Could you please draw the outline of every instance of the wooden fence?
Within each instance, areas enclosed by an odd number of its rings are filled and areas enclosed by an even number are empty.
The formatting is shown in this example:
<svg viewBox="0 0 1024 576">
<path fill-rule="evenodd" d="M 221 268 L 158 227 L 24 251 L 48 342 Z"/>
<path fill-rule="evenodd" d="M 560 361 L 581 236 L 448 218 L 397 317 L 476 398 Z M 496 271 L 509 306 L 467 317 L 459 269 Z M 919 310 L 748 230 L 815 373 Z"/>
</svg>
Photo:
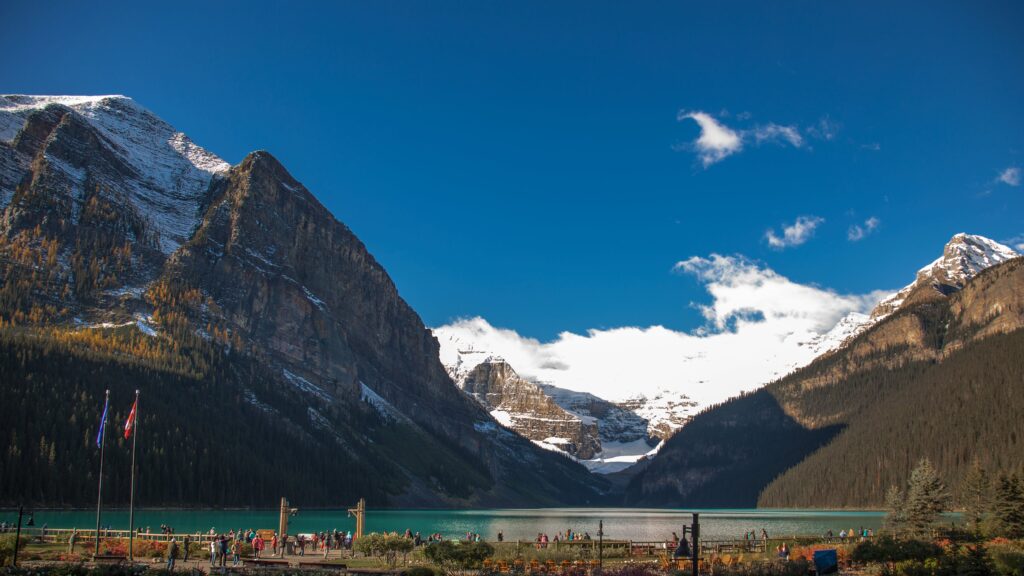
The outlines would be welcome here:
<svg viewBox="0 0 1024 576">
<path fill-rule="evenodd" d="M 675 546 L 671 541 L 604 540 L 603 549 L 606 554 L 636 557 L 655 557 L 673 553 Z M 36 542 L 51 543 L 67 543 L 72 533 L 77 532 L 78 542 L 93 541 L 97 532 L 93 529 L 81 529 L 22 527 L 22 535 Z M 765 552 L 767 543 L 763 540 L 701 540 L 700 544 L 703 552 L 727 553 L 738 552 Z M 590 557 L 597 558 L 599 542 L 595 540 L 566 540 L 548 542 L 544 547 L 549 550 L 566 551 L 581 558 Z M 206 532 L 166 534 L 162 533 L 136 532 L 135 539 L 164 542 L 176 537 L 180 543 L 186 535 L 195 543 L 205 543 L 220 537 Z M 99 531 L 102 539 L 127 539 L 130 535 L 128 530 L 103 529 Z M 501 543 L 491 542 L 499 546 L 512 546 L 527 548 L 538 547 L 536 542 L 523 540 L 511 541 L 507 540 Z M 9 527 L 7 532 L 13 532 L 15 528 Z"/>
</svg>

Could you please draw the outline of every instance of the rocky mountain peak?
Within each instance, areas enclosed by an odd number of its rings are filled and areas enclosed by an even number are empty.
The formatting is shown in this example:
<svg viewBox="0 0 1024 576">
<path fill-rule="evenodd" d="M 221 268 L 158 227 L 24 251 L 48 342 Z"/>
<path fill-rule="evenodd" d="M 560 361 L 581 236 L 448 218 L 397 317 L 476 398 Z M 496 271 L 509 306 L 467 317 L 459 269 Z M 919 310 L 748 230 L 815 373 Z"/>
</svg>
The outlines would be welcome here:
<svg viewBox="0 0 1024 576">
<path fill-rule="evenodd" d="M 123 96 L 47 96 L 3 95 L 0 99 L 0 144 L 8 144 L 13 148 L 0 165 L 0 208 L 10 201 L 25 172 L 32 168 L 38 181 L 42 175 L 67 197 L 60 200 L 76 214 L 89 195 L 98 189 L 115 203 L 122 204 L 131 217 L 142 223 L 158 249 L 167 256 L 189 238 L 199 219 L 199 207 L 214 175 L 229 170 L 228 163 L 193 143 L 186 135 L 131 99 Z"/>
<path fill-rule="evenodd" d="M 584 501 L 597 497 L 605 484 L 568 459 L 545 451 L 496 424 L 480 405 L 455 387 L 439 360 L 438 343 L 364 244 L 267 151 L 253 152 L 233 168 L 130 99 L 121 97 L 0 96 L 0 272 L 5 277 L 0 319 L 26 327 L 105 335 L 117 329 L 160 350 L 202 350 L 202 361 L 172 357 L 165 366 L 186 366 L 197 379 L 207 378 L 210 356 L 227 366 L 248 366 L 260 372 L 259 381 L 232 380 L 239 389 L 230 391 L 266 417 L 343 461 L 390 467 L 394 484 L 385 490 L 399 502 L 522 504 L 526 502 Z M 229 382 L 209 381 L 215 389 Z"/>
<path fill-rule="evenodd" d="M 591 459 L 602 450 L 598 426 L 594 418 L 584 417 L 568 411 L 560 406 L 539 386 L 520 377 L 509 363 L 500 358 L 491 356 L 479 363 L 467 373 L 462 383 L 463 390 L 481 404 L 495 419 L 543 447 L 553 450 L 560 450 L 580 459 Z"/>
<path fill-rule="evenodd" d="M 879 319 L 890 314 L 903 305 L 946 296 L 963 288 L 966 283 L 980 272 L 990 267 L 1019 256 L 1013 249 L 983 236 L 963 233 L 957 233 L 945 245 L 941 256 L 918 271 L 914 282 L 879 303 L 871 314 L 872 319 Z"/>
</svg>

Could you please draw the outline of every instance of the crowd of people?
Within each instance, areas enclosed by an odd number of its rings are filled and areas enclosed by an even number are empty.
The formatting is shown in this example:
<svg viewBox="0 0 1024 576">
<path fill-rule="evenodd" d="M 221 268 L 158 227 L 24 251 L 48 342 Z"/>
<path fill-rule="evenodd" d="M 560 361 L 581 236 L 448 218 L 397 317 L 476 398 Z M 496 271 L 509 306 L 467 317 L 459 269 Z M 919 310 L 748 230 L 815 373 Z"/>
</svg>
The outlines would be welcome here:
<svg viewBox="0 0 1024 576">
<path fill-rule="evenodd" d="M 848 530 L 840 530 L 837 537 L 832 529 L 828 530 L 824 535 L 826 542 L 831 543 L 835 542 L 838 537 L 838 542 L 842 543 L 851 542 L 856 540 L 863 541 L 873 537 L 874 535 L 874 530 L 870 528 L 864 528 L 863 526 L 856 530 L 852 528 Z"/>
<path fill-rule="evenodd" d="M 211 567 L 226 567 L 229 557 L 233 566 L 238 566 L 242 560 L 243 546 L 248 545 L 251 549 L 252 559 L 262 559 L 269 550 L 270 557 L 282 557 L 286 554 L 305 556 L 307 548 L 313 553 L 321 553 L 327 559 L 332 551 L 351 550 L 353 535 L 352 531 L 321 531 L 310 535 L 300 534 L 292 537 L 287 534 L 280 535 L 276 532 L 268 539 L 255 530 L 231 530 L 226 533 L 219 533 L 212 527 L 208 533 L 209 539 L 207 543 Z M 193 536 L 185 534 L 180 544 L 175 536 L 170 539 L 168 550 L 168 569 L 172 570 L 180 552 L 183 562 L 188 562 L 193 542 Z M 165 534 L 174 534 L 171 530 Z"/>
<path fill-rule="evenodd" d="M 549 544 L 557 543 L 563 541 L 588 541 L 593 540 L 588 532 L 577 532 L 567 528 L 564 533 L 556 533 L 553 538 L 549 538 L 548 534 L 544 533 L 539 533 L 535 539 L 535 545 L 537 549 L 547 548 Z M 499 532 L 498 542 L 503 541 L 503 534 Z"/>
</svg>

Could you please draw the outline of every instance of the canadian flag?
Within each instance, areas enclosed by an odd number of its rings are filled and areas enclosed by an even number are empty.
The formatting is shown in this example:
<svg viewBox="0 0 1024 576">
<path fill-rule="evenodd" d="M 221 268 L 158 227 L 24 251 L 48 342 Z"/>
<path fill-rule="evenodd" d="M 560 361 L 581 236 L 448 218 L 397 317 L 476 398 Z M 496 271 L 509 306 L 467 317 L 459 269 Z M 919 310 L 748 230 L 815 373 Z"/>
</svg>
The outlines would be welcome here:
<svg viewBox="0 0 1024 576">
<path fill-rule="evenodd" d="M 135 428 L 136 415 L 137 411 L 137 405 L 138 401 L 137 398 L 134 404 L 133 402 L 133 406 L 125 424 L 124 431 L 124 437 L 126 440 L 130 438 Z"/>
</svg>

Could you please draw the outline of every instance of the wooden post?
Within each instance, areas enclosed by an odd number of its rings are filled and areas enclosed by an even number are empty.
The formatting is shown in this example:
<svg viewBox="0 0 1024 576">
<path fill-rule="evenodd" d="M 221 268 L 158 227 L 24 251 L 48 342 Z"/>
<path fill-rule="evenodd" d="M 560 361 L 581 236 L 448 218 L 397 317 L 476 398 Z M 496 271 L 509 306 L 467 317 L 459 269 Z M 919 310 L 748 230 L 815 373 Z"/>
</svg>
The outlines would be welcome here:
<svg viewBox="0 0 1024 576">
<path fill-rule="evenodd" d="M 693 513 L 692 516 L 693 517 L 691 531 L 692 538 L 693 540 L 691 553 L 692 555 L 692 576 L 699 576 L 700 543 L 699 536 L 699 513 Z"/>
<path fill-rule="evenodd" d="M 23 506 L 19 506 L 17 528 L 16 535 L 14 543 L 14 547 L 12 563 L 12 567 L 16 567 L 17 565 L 18 548 L 19 548 L 21 530 L 22 524 L 23 510 Z"/>
<path fill-rule="evenodd" d="M 366 507 L 365 498 L 361 498 L 358 502 L 355 508 L 348 509 L 348 513 L 350 516 L 354 515 L 356 519 L 356 530 L 353 539 L 361 538 L 364 534 L 365 524 L 365 513 Z"/>
<path fill-rule="evenodd" d="M 282 536 L 288 532 L 288 521 L 291 511 L 287 498 L 282 497 L 280 502 L 279 521 L 279 528 L 278 533 L 279 537 L 284 537 Z"/>
</svg>

